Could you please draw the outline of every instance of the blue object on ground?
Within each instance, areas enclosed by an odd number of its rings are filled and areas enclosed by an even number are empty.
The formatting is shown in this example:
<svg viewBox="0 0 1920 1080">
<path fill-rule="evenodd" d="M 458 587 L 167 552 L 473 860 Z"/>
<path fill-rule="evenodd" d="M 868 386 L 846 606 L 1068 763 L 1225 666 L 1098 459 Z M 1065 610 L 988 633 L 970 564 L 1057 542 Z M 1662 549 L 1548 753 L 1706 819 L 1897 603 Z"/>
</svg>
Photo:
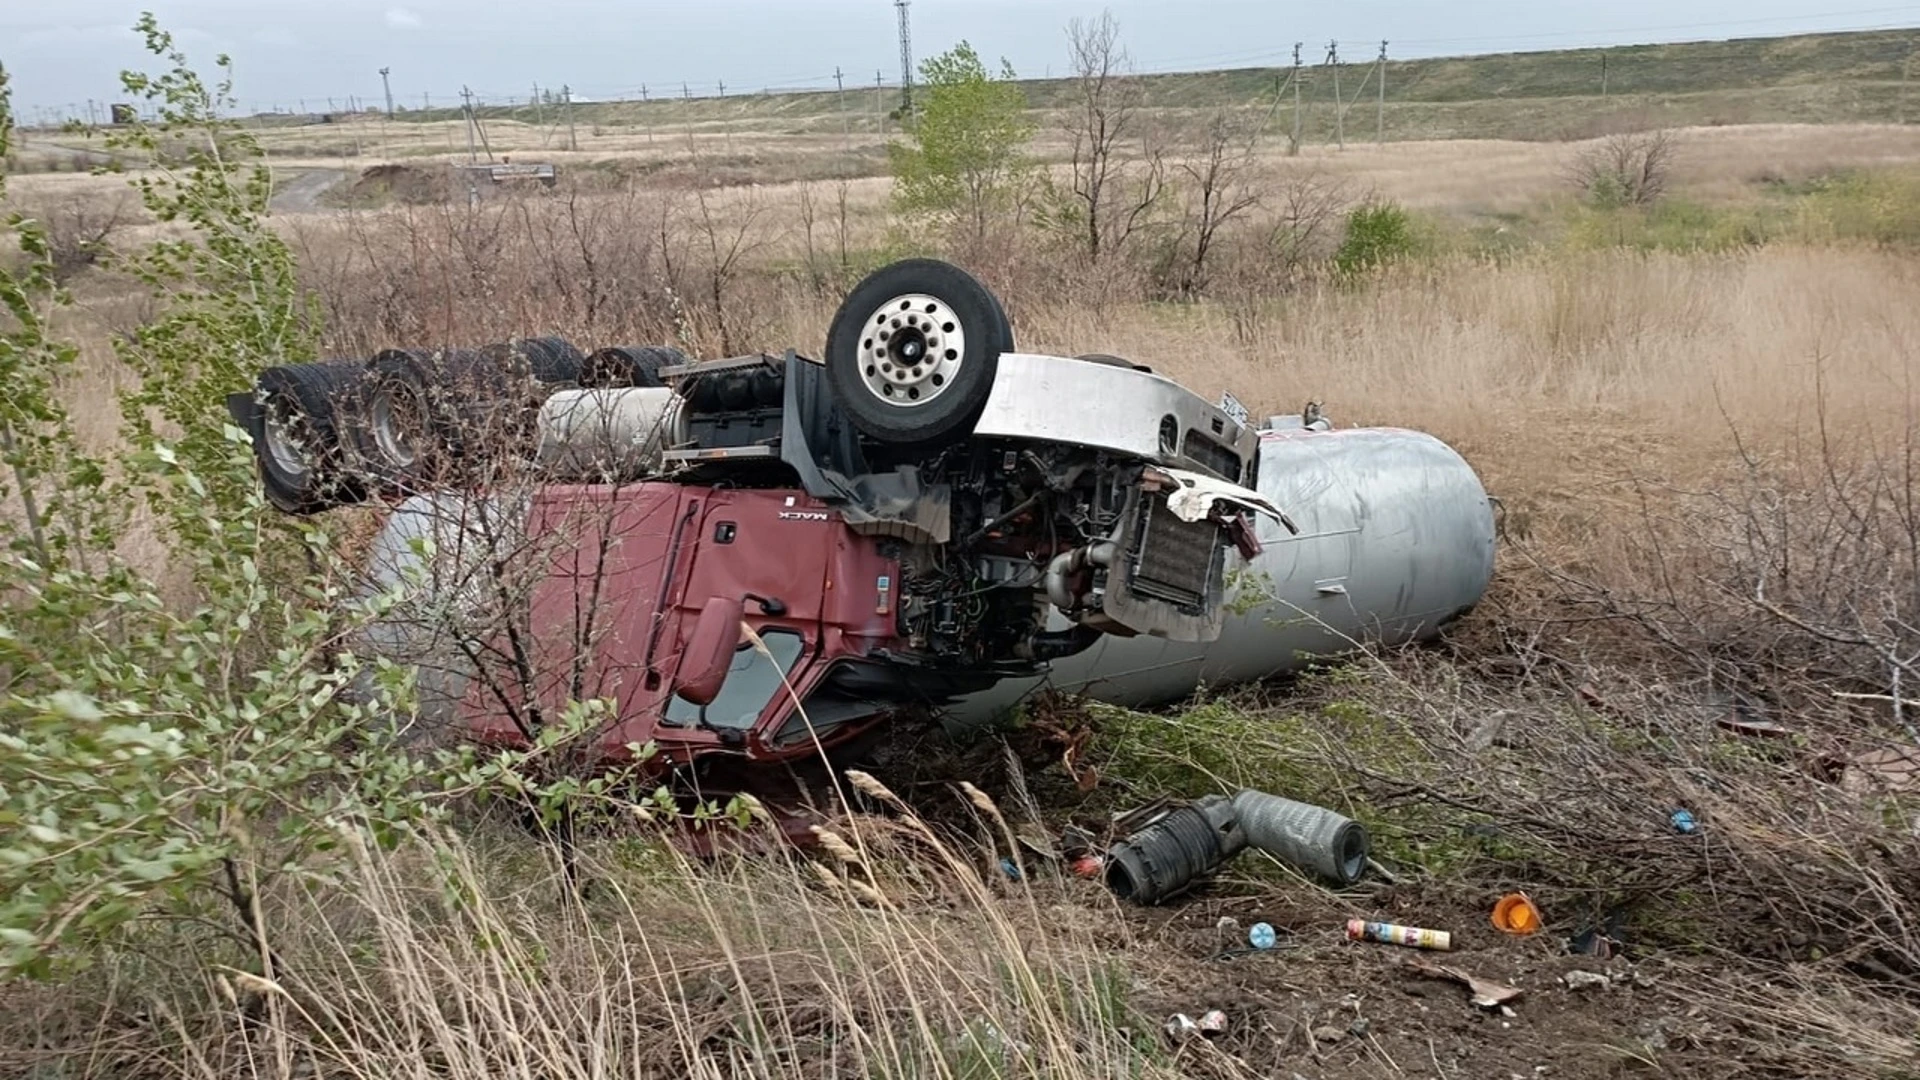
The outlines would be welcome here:
<svg viewBox="0 0 1920 1080">
<path fill-rule="evenodd" d="M 1251 927 L 1249 933 L 1249 942 L 1255 949 L 1269 949 L 1274 947 L 1277 939 L 1275 930 L 1271 925 L 1265 922 L 1258 922 Z"/>
</svg>

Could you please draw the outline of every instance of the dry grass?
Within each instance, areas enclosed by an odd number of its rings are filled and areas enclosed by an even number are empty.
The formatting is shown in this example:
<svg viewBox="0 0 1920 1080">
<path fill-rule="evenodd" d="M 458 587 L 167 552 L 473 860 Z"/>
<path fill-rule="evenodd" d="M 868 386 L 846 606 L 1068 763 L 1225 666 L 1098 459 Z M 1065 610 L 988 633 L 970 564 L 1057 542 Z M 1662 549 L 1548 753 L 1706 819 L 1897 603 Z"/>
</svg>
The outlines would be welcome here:
<svg viewBox="0 0 1920 1080">
<path fill-rule="evenodd" d="M 132 955 L 88 981 L 113 989 L 104 1000 L 145 998 L 158 1032 L 115 1039 L 134 1018 L 117 1004 L 95 1018 L 64 1015 L 58 998 L 12 1014 L 0 1066 L 11 1070 L 52 1059 L 67 1040 L 93 1041 L 93 1067 L 118 1075 L 378 1077 L 859 1076 L 1192 1076 L 1131 1003 L 1138 995 L 1113 950 L 1081 916 L 1048 898 L 1058 886 L 1012 887 L 994 864 L 995 854 L 940 834 L 912 815 L 898 821 L 844 819 L 818 861 L 728 857 L 700 867 L 654 844 L 588 845 L 589 894 L 565 890 L 558 869 L 521 841 L 480 830 L 476 842 L 436 836 L 387 855 L 352 842 L 338 883 L 285 882 L 266 893 L 254 949 L 202 939 L 193 946 L 215 961 L 200 979 L 172 982 L 161 955 Z M 1250 1075 L 1230 1057 L 1199 1049 L 1206 1075 Z M 158 929 L 153 944 L 196 934 L 185 926 Z M 157 1000 L 136 985 L 157 975 L 168 980 Z"/>
<path fill-rule="evenodd" d="M 1784 244 L 1717 255 L 1537 250 L 1498 260 L 1428 258 L 1355 289 L 1318 281 L 1195 304 L 1151 302 L 1133 277 L 1102 289 L 1059 251 L 1036 244 L 986 253 L 976 267 L 1006 298 L 1023 349 L 1124 354 L 1210 395 L 1228 388 L 1258 412 L 1289 412 L 1316 398 L 1338 422 L 1422 427 L 1456 445 L 1504 501 L 1508 543 L 1496 592 L 1453 656 L 1366 665 L 1325 697 L 1236 701 L 1230 744 L 1245 767 L 1267 749 L 1295 776 L 1364 807 L 1416 871 L 1405 889 L 1335 899 L 1264 880 L 1238 883 L 1255 904 L 1300 906 L 1303 933 L 1371 912 L 1478 927 L 1496 890 L 1528 884 L 1563 922 L 1613 899 L 1696 893 L 1657 936 L 1664 991 L 1584 1006 L 1541 1004 L 1515 1036 L 1572 1048 L 1556 1075 L 1618 1076 L 1636 1062 L 1690 1075 L 1901 1075 L 1916 1029 L 1910 795 L 1841 789 L 1820 766 L 1890 738 L 1885 718 L 1830 696 L 1873 675 L 1847 651 L 1784 628 L 1747 596 L 1755 567 L 1790 553 L 1776 597 L 1834 619 L 1854 600 L 1901 604 L 1900 521 L 1914 506 L 1898 464 L 1916 439 L 1920 268 L 1909 253 L 1858 246 Z M 58 1058 L 73 1075 L 314 1076 L 889 1075 L 1285 1075 L 1313 1054 L 1315 1074 L 1459 1074 L 1525 1071 L 1481 1020 L 1402 1016 L 1407 1030 L 1329 1054 L 1310 1033 L 1348 1008 L 1337 1002 L 1401 974 L 1330 945 L 1271 978 L 1216 974 L 1195 958 L 1218 910 L 1198 901 L 1162 922 L 1116 911 L 1092 886 L 1010 889 L 991 866 L 1005 847 L 984 824 L 973 841 L 930 842 L 911 817 L 848 834 L 866 869 L 746 860 L 699 867 L 626 839 L 591 845 L 604 892 L 563 901 L 537 847 L 496 833 L 351 863 L 344 887 L 279 885 L 267 923 L 279 966 L 173 926 L 88 979 L 4 1007 L 14 1072 Z M 833 182 L 676 192 L 638 185 L 566 197 L 285 217 L 308 284 L 327 306 L 327 351 L 359 356 L 386 345 L 557 332 L 584 346 L 674 341 L 696 352 L 819 346 L 845 280 L 891 244 L 881 181 L 850 182 L 843 229 Z M 1265 161 L 1270 184 L 1307 169 L 1456 217 L 1525 209 L 1562 190 L 1566 145 L 1404 144 Z M 1920 159 L 1920 133 L 1889 128 L 1774 128 L 1686 131 L 1674 186 L 1691 198 L 1743 198 L 1755 181 Z M 143 301 L 110 276 L 86 276 L 74 326 L 87 357 L 70 390 L 91 444 L 110 447 L 116 426 L 109 336 L 137 323 Z M 1800 738 L 1779 753 L 1716 735 L 1705 711 L 1758 678 Z M 1231 1042 L 1173 1050 L 1153 1030 L 1166 1008 L 1195 1006 L 1195 990 L 1246 1005 Z M 1463 804 L 1517 835 L 1525 858 L 1421 859 L 1458 849 Z M 1473 962 L 1538 973 L 1556 941 L 1516 945 L 1480 939 Z M 1709 839 L 1683 848 L 1662 825 L 1676 799 L 1700 808 Z M 1526 731 L 1489 752 L 1469 739 L 1490 715 Z M 1628 1030 L 1654 1011 L 1680 1025 L 1660 1048 Z M 32 197 L 110 181 L 30 177 L 14 190 Z M 265 976 L 213 978 L 194 953 Z M 1344 743 L 1327 734 L 1357 714 L 1366 728 Z M 1173 741 L 1127 748 L 1196 760 Z M 1195 737 L 1208 731 L 1198 714 L 1167 726 Z M 1449 1038 L 1471 1051 L 1443 1068 Z"/>
<path fill-rule="evenodd" d="M 1378 145 L 1356 139 L 1345 149 L 1311 144 L 1295 159 L 1284 155 L 1284 139 L 1269 139 L 1261 160 L 1269 179 L 1277 180 L 1304 170 L 1315 170 L 1413 206 L 1455 214 L 1495 214 L 1522 211 L 1566 190 L 1564 168 L 1586 143 L 1482 139 L 1407 141 Z M 873 132 L 791 135 L 764 128 L 743 128 L 732 135 L 696 131 L 691 145 L 684 131 L 658 134 L 653 140 L 622 133 L 583 137 L 580 151 L 567 151 L 536 128 L 508 124 L 493 133 L 494 153 L 556 163 L 564 170 L 627 171 L 644 187 L 653 172 L 717 172 L 761 186 L 774 201 L 792 198 L 790 183 L 799 176 L 828 177 L 847 167 L 873 172 L 884 169 L 883 139 Z M 1920 127 L 1879 124 L 1764 124 L 1677 129 L 1676 191 L 1700 199 L 1743 198 L 1757 179 L 1803 180 L 1847 169 L 1892 167 L 1920 163 Z M 374 140 L 378 124 L 364 123 L 363 155 L 341 155 L 333 142 L 290 155 L 273 140 L 289 137 L 272 131 L 263 135 L 276 167 L 288 175 L 311 169 L 361 170 L 378 163 L 401 162 L 423 167 L 466 159 L 463 137 L 456 146 L 440 136 L 458 137 L 457 123 L 415 145 L 396 142 L 383 154 Z M 23 203 L 73 191 L 104 192 L 125 182 L 123 177 L 29 172 L 9 180 L 10 196 Z M 1050 128 L 1042 131 L 1039 150 L 1050 161 L 1065 158 L 1064 133 Z M 1164 138 L 1174 144 L 1199 121 L 1192 117 L 1164 123 Z"/>
</svg>

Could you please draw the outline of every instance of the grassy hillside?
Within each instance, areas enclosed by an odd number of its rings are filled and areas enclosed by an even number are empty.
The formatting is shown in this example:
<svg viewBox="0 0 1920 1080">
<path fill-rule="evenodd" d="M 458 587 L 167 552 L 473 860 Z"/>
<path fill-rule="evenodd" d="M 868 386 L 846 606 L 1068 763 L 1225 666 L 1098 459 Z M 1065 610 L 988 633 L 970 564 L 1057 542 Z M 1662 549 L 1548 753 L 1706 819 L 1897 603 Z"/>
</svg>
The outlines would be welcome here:
<svg viewBox="0 0 1920 1080">
<path fill-rule="evenodd" d="M 1670 123 L 1845 122 L 1920 120 L 1920 87 L 1906 77 L 1920 72 L 1920 29 L 1393 61 L 1386 64 L 1387 137 L 1565 137 L 1596 115 L 1628 108 Z M 830 92 L 770 93 L 576 105 L 575 124 L 611 126 L 734 124 L 790 134 L 838 132 L 844 122 L 858 132 L 875 128 L 876 94 L 868 87 L 841 95 Z M 1285 66 L 1143 76 L 1150 106 L 1183 111 L 1272 101 L 1291 73 Z M 1340 65 L 1341 95 L 1349 101 L 1348 135 L 1373 135 L 1377 94 L 1372 62 Z M 1319 64 L 1303 70 L 1301 91 L 1307 128 L 1319 137 L 1333 132 L 1333 70 Z M 1037 110 L 1065 105 L 1072 84 L 1055 78 L 1023 83 Z M 535 121 L 532 107 L 482 109 L 486 117 Z M 407 120 L 447 120 L 458 116 L 451 110 L 412 111 Z M 1274 121 L 1290 127 L 1291 86 L 1286 88 Z M 888 111 L 897 105 L 896 92 L 886 92 L 878 101 Z M 559 111 L 549 107 L 544 118 L 551 124 Z"/>
</svg>

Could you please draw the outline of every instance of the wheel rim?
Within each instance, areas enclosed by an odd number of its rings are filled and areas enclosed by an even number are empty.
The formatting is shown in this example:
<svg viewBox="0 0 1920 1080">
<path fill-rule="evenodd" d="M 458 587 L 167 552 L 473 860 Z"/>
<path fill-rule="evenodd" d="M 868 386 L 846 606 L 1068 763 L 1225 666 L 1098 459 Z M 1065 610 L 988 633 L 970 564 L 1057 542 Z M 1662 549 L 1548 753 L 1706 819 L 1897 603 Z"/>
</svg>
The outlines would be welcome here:
<svg viewBox="0 0 1920 1080">
<path fill-rule="evenodd" d="M 391 386 L 375 394 L 372 403 L 371 425 L 376 446 L 389 464 L 398 468 L 409 468 L 417 462 L 418 452 L 410 433 L 414 432 L 422 414 L 414 395 L 402 389 L 398 394 Z"/>
<path fill-rule="evenodd" d="M 283 397 L 277 395 L 269 400 L 267 418 L 264 426 L 267 449 L 278 471 L 294 484 L 304 483 L 309 473 L 309 460 L 298 432 L 304 425 L 304 417 L 294 405 Z"/>
<path fill-rule="evenodd" d="M 875 308 L 863 322 L 859 351 L 861 382 L 874 398 L 907 409 L 926 404 L 949 389 L 965 361 L 966 339 L 959 318 L 948 304 L 932 296 L 917 293 L 896 296 Z"/>
</svg>

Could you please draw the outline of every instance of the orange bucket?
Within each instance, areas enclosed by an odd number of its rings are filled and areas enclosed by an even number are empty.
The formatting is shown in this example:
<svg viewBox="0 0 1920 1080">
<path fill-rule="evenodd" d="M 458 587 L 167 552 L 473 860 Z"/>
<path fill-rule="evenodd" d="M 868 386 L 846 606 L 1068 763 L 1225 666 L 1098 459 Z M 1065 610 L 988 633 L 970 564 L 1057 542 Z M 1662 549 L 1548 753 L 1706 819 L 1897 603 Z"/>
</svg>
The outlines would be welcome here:
<svg viewBox="0 0 1920 1080">
<path fill-rule="evenodd" d="M 1502 897 L 1494 907 L 1491 919 L 1494 927 L 1509 934 L 1526 935 L 1538 932 L 1544 923 L 1541 914 L 1525 893 L 1513 893 Z"/>
</svg>

